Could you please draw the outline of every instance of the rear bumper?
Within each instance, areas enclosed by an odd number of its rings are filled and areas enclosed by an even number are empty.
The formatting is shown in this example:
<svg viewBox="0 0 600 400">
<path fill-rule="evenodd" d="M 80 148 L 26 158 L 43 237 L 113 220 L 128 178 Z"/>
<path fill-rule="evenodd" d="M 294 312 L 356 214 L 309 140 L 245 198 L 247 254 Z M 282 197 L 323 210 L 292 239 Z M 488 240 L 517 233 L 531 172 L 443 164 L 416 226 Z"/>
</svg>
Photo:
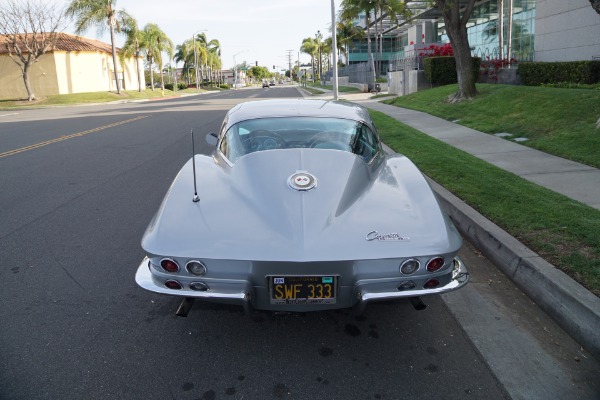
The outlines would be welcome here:
<svg viewBox="0 0 600 400">
<path fill-rule="evenodd" d="M 195 278 L 190 281 L 182 282 L 182 289 L 168 289 L 164 284 L 165 280 L 175 278 L 171 275 L 166 274 L 152 268 L 150 261 L 146 256 L 138 267 L 135 277 L 136 283 L 144 289 L 157 293 L 204 300 L 222 303 L 241 305 L 247 312 L 254 308 L 277 311 L 313 311 L 351 307 L 361 313 L 369 302 L 425 296 L 449 292 L 460 288 L 469 282 L 469 274 L 466 267 L 458 257 L 454 259 L 452 269 L 442 275 L 437 276 L 440 282 L 436 288 L 420 288 L 427 279 L 420 277 L 415 282 L 415 289 L 402 290 L 398 289 L 398 278 L 358 280 L 352 286 L 343 286 L 339 288 L 339 297 L 336 304 L 321 305 L 270 305 L 268 298 L 267 288 L 262 286 L 253 286 L 249 280 L 234 280 Z M 189 289 L 194 280 L 205 284 L 211 289 L 203 291 Z"/>
</svg>

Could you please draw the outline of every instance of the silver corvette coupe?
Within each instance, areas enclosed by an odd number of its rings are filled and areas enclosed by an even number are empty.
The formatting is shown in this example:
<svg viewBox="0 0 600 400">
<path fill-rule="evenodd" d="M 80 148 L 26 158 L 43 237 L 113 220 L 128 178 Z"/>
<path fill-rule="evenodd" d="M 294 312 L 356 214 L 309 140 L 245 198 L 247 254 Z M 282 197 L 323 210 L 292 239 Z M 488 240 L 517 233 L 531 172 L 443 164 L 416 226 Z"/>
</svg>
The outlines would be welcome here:
<svg viewBox="0 0 600 400">
<path fill-rule="evenodd" d="M 440 206 L 424 177 L 410 160 L 399 154 L 386 155 L 367 110 L 353 103 L 314 100 L 266 100 L 238 104 L 227 113 L 219 134 L 208 134 L 206 140 L 217 147 L 211 156 L 194 155 L 179 172 L 141 240 L 147 256 L 138 267 L 135 279 L 140 287 L 154 292 L 183 297 L 178 315 L 186 315 L 194 299 L 240 304 L 246 308 L 277 311 L 311 311 L 353 307 L 361 312 L 368 302 L 407 298 L 418 308 L 424 308 L 419 296 L 443 293 L 463 287 L 469 279 L 468 272 L 457 256 L 461 243 L 460 235 Z"/>
</svg>

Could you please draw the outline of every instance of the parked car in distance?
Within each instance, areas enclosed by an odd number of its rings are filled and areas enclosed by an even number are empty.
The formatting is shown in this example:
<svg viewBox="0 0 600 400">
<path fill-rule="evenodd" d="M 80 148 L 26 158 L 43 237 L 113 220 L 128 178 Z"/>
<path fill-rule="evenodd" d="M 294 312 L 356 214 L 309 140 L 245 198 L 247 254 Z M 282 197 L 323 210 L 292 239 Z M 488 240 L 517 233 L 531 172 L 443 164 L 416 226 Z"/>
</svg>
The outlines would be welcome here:
<svg viewBox="0 0 600 400">
<path fill-rule="evenodd" d="M 262 88 L 269 88 L 269 84 L 265 79 L 262 83 Z"/>
<path fill-rule="evenodd" d="M 184 298 L 182 306 L 194 299 L 242 305 L 246 309 L 297 312 L 350 308 L 362 311 L 368 303 L 382 300 L 409 299 L 417 309 L 423 307 L 420 296 L 439 294 L 463 287 L 469 280 L 467 269 L 457 256 L 462 238 L 439 204 L 423 175 L 406 156 L 385 153 L 367 109 L 352 103 L 317 100 L 278 99 L 242 103 L 229 110 L 219 133 L 207 135 L 207 141 L 216 147 L 211 155 L 196 155 L 186 163 L 176 177 L 142 239 L 142 247 L 147 255 L 138 267 L 135 279 L 138 285 L 150 291 Z"/>
</svg>

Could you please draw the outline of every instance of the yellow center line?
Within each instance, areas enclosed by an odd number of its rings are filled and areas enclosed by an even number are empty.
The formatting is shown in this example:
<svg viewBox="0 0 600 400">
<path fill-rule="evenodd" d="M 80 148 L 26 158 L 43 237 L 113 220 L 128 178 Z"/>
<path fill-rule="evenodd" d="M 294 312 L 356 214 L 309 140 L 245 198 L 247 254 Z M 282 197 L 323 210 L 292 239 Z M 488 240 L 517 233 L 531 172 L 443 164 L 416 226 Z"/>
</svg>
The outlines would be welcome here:
<svg viewBox="0 0 600 400">
<path fill-rule="evenodd" d="M 87 134 L 95 132 L 113 127 L 131 122 L 142 119 L 148 116 L 139 116 L 134 118 L 95 128 L 81 132 L 59 137 L 59 138 L 54 139 L 38 143 L 17 149 L 11 150 L 6 152 L 0 153 L 0 158 L 1 158 L 17 154 L 23 152 L 42 147 L 55 143 L 69 139 L 86 135 Z"/>
</svg>

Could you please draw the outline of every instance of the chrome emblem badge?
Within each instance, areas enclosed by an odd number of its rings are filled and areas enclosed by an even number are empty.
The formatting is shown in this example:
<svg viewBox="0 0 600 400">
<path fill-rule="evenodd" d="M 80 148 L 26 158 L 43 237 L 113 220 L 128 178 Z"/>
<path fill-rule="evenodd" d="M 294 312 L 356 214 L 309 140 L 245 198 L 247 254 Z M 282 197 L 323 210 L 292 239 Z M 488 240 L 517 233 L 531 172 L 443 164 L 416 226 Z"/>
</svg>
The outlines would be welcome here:
<svg viewBox="0 0 600 400">
<path fill-rule="evenodd" d="M 410 237 L 404 236 L 402 236 L 397 233 L 380 234 L 376 231 L 371 231 L 366 235 L 365 239 L 368 241 L 378 240 L 379 241 L 410 241 Z"/>
<path fill-rule="evenodd" d="M 300 191 L 307 191 L 316 187 L 317 183 L 316 178 L 312 175 L 306 172 L 298 172 L 288 177 L 288 185 L 293 189 Z"/>
</svg>

